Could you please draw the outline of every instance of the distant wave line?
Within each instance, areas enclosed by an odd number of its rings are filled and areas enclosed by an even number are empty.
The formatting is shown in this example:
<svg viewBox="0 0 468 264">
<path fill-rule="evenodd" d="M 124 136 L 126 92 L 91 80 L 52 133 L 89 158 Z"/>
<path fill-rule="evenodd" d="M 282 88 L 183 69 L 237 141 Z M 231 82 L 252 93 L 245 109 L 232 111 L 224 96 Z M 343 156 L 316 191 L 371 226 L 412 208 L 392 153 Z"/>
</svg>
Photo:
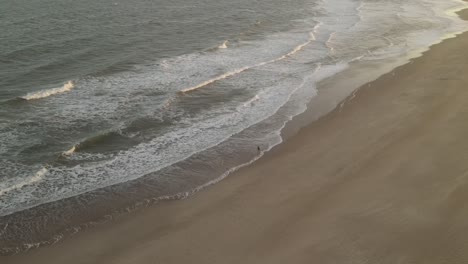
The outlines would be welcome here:
<svg viewBox="0 0 468 264">
<path fill-rule="evenodd" d="M 184 93 L 185 93 L 193 91 L 213 83 L 227 78 L 243 72 L 249 69 L 262 66 L 276 62 L 287 58 L 293 55 L 315 40 L 315 36 L 311 31 L 309 40 L 297 46 L 291 51 L 286 54 L 274 59 L 256 64 L 254 65 L 243 67 L 230 72 L 225 73 L 214 78 L 203 82 L 197 85 L 184 89 L 179 92 Z"/>
<path fill-rule="evenodd" d="M 34 100 L 48 97 L 53 95 L 62 93 L 67 92 L 73 89 L 75 84 L 71 81 L 67 81 L 63 86 L 55 88 L 40 91 L 32 93 L 30 93 L 20 98 L 27 100 Z"/>
</svg>

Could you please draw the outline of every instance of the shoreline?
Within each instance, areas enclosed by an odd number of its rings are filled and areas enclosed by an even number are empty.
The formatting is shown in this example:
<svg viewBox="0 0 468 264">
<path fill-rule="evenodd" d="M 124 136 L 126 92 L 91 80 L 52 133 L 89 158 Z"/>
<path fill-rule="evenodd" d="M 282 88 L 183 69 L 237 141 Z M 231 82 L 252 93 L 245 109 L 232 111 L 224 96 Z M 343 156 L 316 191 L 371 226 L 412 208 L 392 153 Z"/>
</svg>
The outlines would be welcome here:
<svg viewBox="0 0 468 264">
<path fill-rule="evenodd" d="M 405 85 L 414 81 L 413 74 L 420 77 L 416 81 L 423 82 L 424 73 L 433 61 L 444 62 L 451 53 L 446 50 L 450 44 L 452 54 L 464 46 L 458 43 L 467 43 L 468 35 L 464 33 L 455 38 L 445 39 L 442 43 L 434 45 L 420 57 L 412 59 L 410 63 L 399 67 L 358 89 L 353 100 L 345 100 L 346 104 L 307 126 L 255 163 L 234 173 L 214 187 L 208 188 L 188 199 L 162 203 L 122 217 L 104 226 L 82 232 L 55 245 L 41 248 L 15 256 L 6 257 L 6 263 L 29 263 L 33 260 L 62 263 L 93 263 L 98 259 L 105 263 L 129 263 L 133 261 L 149 262 L 155 258 L 163 263 L 178 263 L 192 259 L 192 263 L 223 262 L 221 257 L 226 254 L 233 263 L 241 256 L 247 255 L 247 262 L 273 262 L 273 256 L 267 256 L 271 248 L 277 248 L 276 255 L 283 253 L 278 259 L 295 256 L 292 252 L 312 247 L 311 255 L 324 240 L 331 239 L 318 230 L 303 232 L 311 234 L 322 234 L 320 241 L 308 240 L 301 233 L 310 226 L 303 221 L 317 222 L 318 226 L 328 227 L 326 214 L 317 220 L 304 209 L 312 207 L 318 215 L 325 205 L 319 200 L 327 200 L 338 204 L 349 191 L 345 187 L 359 189 L 358 182 L 376 180 L 369 176 L 360 176 L 355 179 L 348 179 L 359 171 L 370 170 L 377 173 L 377 166 L 370 163 L 372 154 L 391 156 L 390 165 L 395 165 L 389 171 L 396 170 L 397 162 L 404 162 L 395 154 L 416 151 L 402 146 L 401 141 L 412 146 L 411 135 L 421 133 L 423 129 L 415 129 L 417 124 L 431 129 L 435 125 L 426 117 L 427 124 L 407 115 L 419 105 L 410 105 L 409 101 L 426 99 L 435 104 L 439 102 L 434 98 L 423 98 L 422 87 L 402 91 L 395 83 Z M 383 117 L 373 113 L 367 113 L 368 109 L 385 110 L 397 110 L 383 99 L 396 97 L 407 101 L 400 112 Z M 458 87 L 456 76 L 452 76 L 451 61 L 445 61 L 447 69 L 441 70 L 440 83 L 449 82 Z M 311 172 L 322 170 L 309 164 L 319 164 L 306 155 L 322 160 L 327 172 L 321 177 L 309 179 Z M 285 232 L 292 243 L 304 243 L 297 247 L 288 246 L 280 251 L 280 241 Z M 344 133 L 350 130 L 363 145 L 357 146 L 357 142 L 348 142 Z M 177 243 L 183 244 L 188 253 L 177 260 Z M 201 249 L 199 254 L 206 253 L 210 246 L 221 250 L 201 257 L 190 246 Z M 391 124 L 390 120 L 400 122 L 401 117 L 412 126 Z M 349 164 L 349 157 L 343 154 L 356 155 L 357 164 Z M 386 210 L 384 206 L 366 204 L 373 210 Z M 425 107 L 437 114 L 450 106 L 440 106 L 437 112 L 429 106 Z M 226 237 L 238 238 L 231 241 L 218 235 L 228 229 Z M 374 182 L 372 188 L 385 192 L 383 187 Z M 347 212 L 341 206 L 336 214 L 340 217 Z M 356 128 L 352 120 L 370 127 Z M 287 182 L 280 172 L 292 177 L 293 182 Z M 243 240 L 249 245 L 257 245 L 254 250 L 242 245 Z M 381 167 L 388 167 L 387 161 L 377 160 Z M 84 250 L 86 256 L 83 260 L 76 257 Z M 316 261 L 333 261 L 324 256 Z M 123 249 L 117 256 L 112 256 L 116 249 Z M 434 88 L 430 91 L 435 95 L 442 93 Z M 365 138 L 374 139 L 367 147 Z M 119 241 L 119 237 L 128 237 L 128 241 Z M 157 221 L 162 218 L 162 223 L 153 224 L 151 220 Z M 209 234 L 213 235 L 214 241 L 209 241 Z M 326 178 L 326 174 L 340 177 Z M 379 175 L 380 180 L 391 181 Z M 388 132 L 384 128 L 388 129 L 401 137 Z M 269 221 L 262 222 L 253 216 Z M 408 166 L 412 170 L 422 169 Z M 255 208 L 261 208 L 261 215 Z M 451 94 L 450 100 L 457 99 Z M 398 99 L 395 104 L 402 106 Z M 463 70 L 457 69 L 460 76 Z M 164 239 L 171 243 L 165 245 Z M 273 175 L 272 179 L 264 174 Z M 270 194 L 279 194 L 275 198 Z M 296 259 L 300 262 L 308 259 Z M 409 219 L 416 222 L 420 219 Z M 416 114 L 424 115 L 424 111 Z"/>
</svg>

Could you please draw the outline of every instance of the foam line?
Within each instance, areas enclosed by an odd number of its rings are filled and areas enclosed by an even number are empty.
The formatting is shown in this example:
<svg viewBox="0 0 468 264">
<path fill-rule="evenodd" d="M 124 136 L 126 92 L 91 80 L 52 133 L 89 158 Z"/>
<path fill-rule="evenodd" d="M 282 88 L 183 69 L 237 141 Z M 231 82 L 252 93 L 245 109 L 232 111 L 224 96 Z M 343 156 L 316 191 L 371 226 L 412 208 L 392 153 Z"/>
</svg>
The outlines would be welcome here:
<svg viewBox="0 0 468 264">
<path fill-rule="evenodd" d="M 255 96 L 246 102 L 244 103 L 244 107 L 246 107 L 250 105 L 254 102 L 260 99 L 259 95 L 255 95 Z"/>
</svg>

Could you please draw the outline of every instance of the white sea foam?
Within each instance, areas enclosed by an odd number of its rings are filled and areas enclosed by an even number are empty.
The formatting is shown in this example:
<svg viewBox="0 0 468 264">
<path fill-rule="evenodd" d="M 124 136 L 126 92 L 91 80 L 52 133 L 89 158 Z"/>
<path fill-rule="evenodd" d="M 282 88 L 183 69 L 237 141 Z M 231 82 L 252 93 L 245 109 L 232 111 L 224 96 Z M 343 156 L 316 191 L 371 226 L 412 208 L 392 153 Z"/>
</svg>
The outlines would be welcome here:
<svg viewBox="0 0 468 264">
<path fill-rule="evenodd" d="M 55 88 L 44 90 L 32 93 L 30 93 L 22 97 L 23 99 L 28 100 L 34 100 L 48 97 L 53 95 L 62 93 L 67 92 L 73 89 L 75 84 L 71 81 L 66 82 L 63 86 Z"/>
<path fill-rule="evenodd" d="M 32 185 L 44 179 L 44 177 L 47 173 L 49 171 L 45 168 L 43 168 L 36 172 L 35 175 L 27 179 L 20 182 L 1 189 L 0 190 L 0 196 L 4 195 L 4 194 L 21 188 L 28 185 Z"/>
</svg>

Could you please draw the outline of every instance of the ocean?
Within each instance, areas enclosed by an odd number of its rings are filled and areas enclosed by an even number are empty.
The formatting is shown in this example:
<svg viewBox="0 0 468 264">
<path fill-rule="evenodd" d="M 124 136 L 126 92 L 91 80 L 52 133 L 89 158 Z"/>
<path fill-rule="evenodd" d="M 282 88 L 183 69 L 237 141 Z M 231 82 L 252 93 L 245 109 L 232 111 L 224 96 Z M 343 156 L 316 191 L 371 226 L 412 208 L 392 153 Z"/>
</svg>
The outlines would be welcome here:
<svg viewBox="0 0 468 264">
<path fill-rule="evenodd" d="M 234 171 L 257 160 L 266 152 L 283 141 L 281 130 L 296 116 L 304 112 L 312 98 L 320 97 L 316 84 L 362 62 L 384 63 L 389 59 L 407 59 L 409 55 L 422 50 L 450 35 L 467 30 L 467 23 L 457 18 L 454 12 L 466 6 L 463 1 L 417 0 L 278 0 L 199 1 L 123 0 L 79 1 L 62 0 L 24 1 L 0 0 L 0 198 L 0 253 L 6 255 L 54 243 L 85 228 L 103 223 L 119 215 L 162 200 L 186 198 L 195 192 L 224 178 Z"/>
</svg>

